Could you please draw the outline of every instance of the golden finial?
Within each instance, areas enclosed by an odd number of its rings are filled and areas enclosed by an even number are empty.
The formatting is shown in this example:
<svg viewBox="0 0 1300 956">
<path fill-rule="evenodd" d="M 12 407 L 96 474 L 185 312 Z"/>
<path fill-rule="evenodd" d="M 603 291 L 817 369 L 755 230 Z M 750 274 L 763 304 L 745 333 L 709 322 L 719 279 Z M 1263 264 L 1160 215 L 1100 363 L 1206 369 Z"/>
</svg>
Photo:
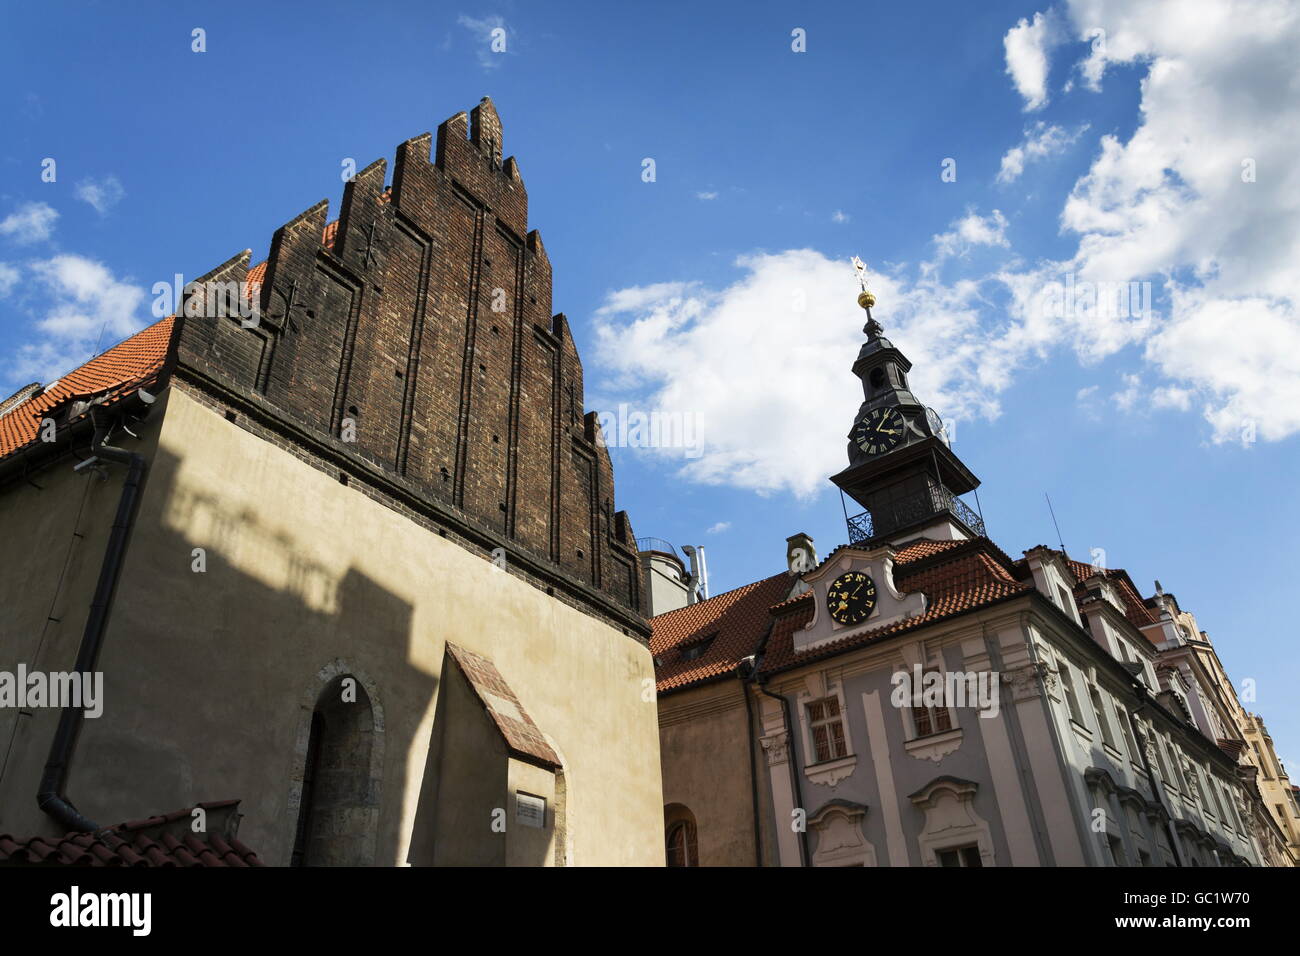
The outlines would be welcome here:
<svg viewBox="0 0 1300 956">
<path fill-rule="evenodd" d="M 850 258 L 862 290 L 858 297 L 857 302 L 860 307 L 868 309 L 876 304 L 875 296 L 868 290 L 866 282 L 866 266 L 860 258 L 856 255 Z"/>
<path fill-rule="evenodd" d="M 864 332 L 873 337 L 879 334 L 882 329 L 872 316 L 870 310 L 876 303 L 876 296 L 867 288 L 866 277 L 866 266 L 860 258 L 856 255 L 850 258 L 862 290 L 857 298 L 857 304 L 867 312 L 868 321 L 864 328 Z"/>
</svg>

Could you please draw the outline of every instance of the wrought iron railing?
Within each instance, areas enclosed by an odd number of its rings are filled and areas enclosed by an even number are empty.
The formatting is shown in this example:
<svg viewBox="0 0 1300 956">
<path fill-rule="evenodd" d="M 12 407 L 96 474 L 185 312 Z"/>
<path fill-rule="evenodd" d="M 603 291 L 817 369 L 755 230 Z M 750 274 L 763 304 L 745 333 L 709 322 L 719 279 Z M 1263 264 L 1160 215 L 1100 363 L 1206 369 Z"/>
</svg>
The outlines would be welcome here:
<svg viewBox="0 0 1300 956">
<path fill-rule="evenodd" d="M 944 512 L 950 513 L 975 534 L 985 536 L 985 526 L 980 516 L 958 497 L 942 486 L 932 486 L 913 494 L 897 498 L 877 508 L 875 513 L 865 512 L 847 519 L 850 544 L 859 544 L 889 533 L 896 529 Z"/>
<path fill-rule="evenodd" d="M 671 555 L 675 557 L 679 557 L 675 548 L 671 543 L 663 539 L 655 537 L 641 537 L 636 539 L 636 543 L 638 552 L 655 551 Z"/>
</svg>

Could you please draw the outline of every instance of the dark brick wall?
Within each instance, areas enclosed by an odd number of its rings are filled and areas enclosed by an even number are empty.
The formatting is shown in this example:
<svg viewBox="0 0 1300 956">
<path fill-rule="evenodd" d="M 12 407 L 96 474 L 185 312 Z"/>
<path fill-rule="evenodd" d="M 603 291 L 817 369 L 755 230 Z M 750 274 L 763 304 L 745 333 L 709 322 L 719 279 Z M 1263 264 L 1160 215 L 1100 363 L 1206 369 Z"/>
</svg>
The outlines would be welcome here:
<svg viewBox="0 0 1300 956">
<path fill-rule="evenodd" d="M 614 487 L 608 452 L 597 444 L 595 416 L 584 413 L 582 366 L 564 317 L 551 314 L 551 268 L 539 234 L 528 230 L 526 193 L 513 157 L 501 162 L 502 128 L 494 107 L 487 98 L 469 114 L 459 113 L 438 127 L 436 158 L 430 163 L 431 137 L 427 133 L 399 145 L 391 191 L 385 191 L 386 161 L 373 162 L 346 185 L 333 246 L 323 243 L 329 202 L 322 201 L 279 229 L 273 238 L 261 292 L 262 317 L 257 327 L 244 328 L 237 317 L 185 318 L 179 324 L 176 354 L 179 365 L 259 400 L 301 429 L 341 439 L 350 419 L 357 438 L 343 448 L 440 504 L 637 613 L 643 613 L 643 585 L 630 521 L 613 511 Z M 204 279 L 243 282 L 251 262 L 247 252 L 218 268 Z"/>
</svg>

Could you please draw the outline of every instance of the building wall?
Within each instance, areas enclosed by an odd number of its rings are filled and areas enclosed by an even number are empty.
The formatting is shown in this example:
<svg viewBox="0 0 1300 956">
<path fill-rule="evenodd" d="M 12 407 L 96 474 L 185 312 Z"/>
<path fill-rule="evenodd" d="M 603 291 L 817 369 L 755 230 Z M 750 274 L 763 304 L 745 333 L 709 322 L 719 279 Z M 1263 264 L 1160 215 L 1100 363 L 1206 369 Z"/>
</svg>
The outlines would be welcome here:
<svg viewBox="0 0 1300 956">
<path fill-rule="evenodd" d="M 865 809 L 856 823 L 867 844 L 857 856 L 836 850 L 835 859 L 862 859 L 866 865 L 934 866 L 930 848 L 948 843 L 978 845 L 985 865 L 1139 865 L 1144 853 L 1150 866 L 1172 861 L 1175 845 L 1185 865 L 1215 866 L 1218 845 L 1255 864 L 1260 860 L 1242 816 L 1243 796 L 1234 770 L 1195 729 L 1149 708 L 1142 716 L 1143 735 L 1162 751 L 1151 759 L 1161 802 L 1171 821 L 1166 828 L 1144 772 L 1142 755 L 1120 724 L 1120 716 L 1135 712 L 1138 702 L 1115 669 L 1104 666 L 1095 643 L 1084 633 L 1024 600 L 998 611 L 981 614 L 781 673 L 770 684 L 788 699 L 794 724 L 787 741 L 779 705 L 764 700 L 763 723 L 776 822 L 801 806 L 808 816 L 807 854 L 816 866 L 823 852 L 817 818 L 837 802 Z M 953 708 L 957 730 L 917 739 L 906 707 L 894 706 L 892 674 L 919 664 L 926 670 L 993 674 L 998 688 L 997 716 L 984 717 L 974 708 Z M 816 763 L 812 750 L 806 704 L 828 696 L 839 698 L 846 725 L 848 757 Z M 797 836 L 782 834 L 782 864 L 796 866 L 801 854 Z M 798 795 L 790 781 L 790 758 L 798 769 Z M 845 830 L 830 833 L 834 847 L 843 847 Z M 1094 688 L 1102 707 L 1100 719 L 1091 702 Z"/>
<path fill-rule="evenodd" d="M 21 663 L 30 671 L 69 671 L 73 669 L 125 478 L 125 467 L 116 465 L 74 472 L 73 465 L 90 454 L 84 446 L 80 453 L 66 457 L 30 476 L 30 481 L 15 480 L 0 490 L 0 558 L 6 573 L 0 576 L 0 670 L 14 675 Z M 47 820 L 36 807 L 37 788 L 59 717 L 57 709 L 0 707 L 0 831 L 18 834 L 35 833 Z M 156 410 L 145 427 L 136 429 L 141 441 L 124 440 L 123 444 L 153 459 L 162 416 Z M 110 694 L 105 717 L 112 712 L 113 698 Z M 145 494 L 153 476 L 145 474 Z"/>
<path fill-rule="evenodd" d="M 664 861 L 658 741 L 650 654 L 638 638 L 570 606 L 511 573 L 249 432 L 174 386 L 167 393 L 149 479 L 99 665 L 105 674 L 107 705 L 103 719 L 85 722 L 68 787 L 82 811 L 104 824 L 223 797 L 243 799 L 241 837 L 271 864 L 287 863 L 293 843 L 307 726 L 320 690 L 341 672 L 358 675 L 376 708 L 384 758 L 373 785 L 378 809 L 375 863 L 407 863 L 447 640 L 491 658 L 564 761 L 568 832 L 573 864 L 656 865 Z M 55 721 L 46 713 L 1 782 L 6 830 L 52 833 L 31 797 Z M 7 538 L 23 548 L 76 504 L 77 484 L 63 474 L 52 479 L 68 490 L 43 498 L 45 516 L 29 515 L 24 535 Z M 56 655 L 70 668 L 77 639 L 67 638 Z M 22 601 L 22 631 L 31 634 L 35 613 Z M 206 571 L 191 571 L 195 548 L 205 549 Z M 5 497 L 3 508 L 22 513 L 24 499 Z M 37 563 L 43 572 L 59 564 L 53 554 Z M 103 549 L 88 541 L 95 565 Z M 84 600 L 86 571 L 75 583 Z"/>
<path fill-rule="evenodd" d="M 779 821 L 795 807 L 788 760 L 795 759 L 803 808 L 811 821 L 836 800 L 867 807 L 859 823 L 868 845 L 869 859 L 879 866 L 935 865 L 925 847 L 935 845 L 936 816 L 912 798 L 940 778 L 949 777 L 975 784 L 973 791 L 961 794 L 960 814 L 969 827 L 961 831 L 958 843 L 978 843 L 988 865 L 1032 865 L 1044 858 L 1033 837 L 1036 825 L 1029 815 L 1037 793 L 1064 796 L 1061 773 L 1050 741 L 1038 740 L 1038 754 L 1025 753 L 1025 735 L 1042 734 L 1041 701 L 1026 696 L 1023 711 L 1000 686 L 998 715 L 982 719 L 976 709 L 954 710 L 956 724 L 952 732 L 916 739 L 906 708 L 895 707 L 893 673 L 920 663 L 926 669 L 985 671 L 995 665 L 999 627 L 1016 643 L 1015 618 L 931 629 L 922 640 L 897 640 L 786 672 L 772 679 L 771 687 L 788 698 L 794 726 L 790 741 L 773 746 L 783 727 L 778 703 L 764 700 L 764 724 L 768 742 L 770 782 L 778 795 L 775 817 Z M 806 719 L 807 703 L 828 696 L 838 698 L 846 723 L 847 758 L 817 763 L 812 753 L 811 730 Z M 824 851 L 817 826 L 809 825 L 807 852 L 815 863 Z M 799 850 L 797 836 L 784 837 L 783 865 L 797 865 Z M 1027 792 L 1017 768 L 1035 757 L 1039 761 L 1029 770 L 1036 788 Z"/>
<path fill-rule="evenodd" d="M 663 695 L 658 701 L 664 806 L 679 805 L 688 808 L 696 823 L 699 866 L 754 866 L 756 861 L 750 762 L 744 690 L 739 680 L 729 679 Z M 759 756 L 756 763 L 761 812 L 765 830 L 761 837 L 768 866 L 776 863 L 772 821 L 764 808 L 770 800 L 763 758 Z"/>
</svg>

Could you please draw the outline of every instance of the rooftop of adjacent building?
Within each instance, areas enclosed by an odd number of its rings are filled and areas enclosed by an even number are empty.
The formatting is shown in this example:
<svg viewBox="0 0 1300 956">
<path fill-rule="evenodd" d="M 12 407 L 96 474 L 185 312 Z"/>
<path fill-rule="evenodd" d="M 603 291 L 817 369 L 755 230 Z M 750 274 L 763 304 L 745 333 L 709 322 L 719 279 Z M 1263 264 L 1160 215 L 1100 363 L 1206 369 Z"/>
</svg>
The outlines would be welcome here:
<svg viewBox="0 0 1300 956">
<path fill-rule="evenodd" d="M 115 867 L 263 867 L 256 853 L 236 838 L 239 800 L 229 800 L 201 804 L 165 814 L 119 824 L 92 832 L 74 832 L 57 839 L 37 837 L 19 839 L 0 832 L 0 865 L 21 865 Z M 202 827 L 194 828 L 195 819 L 202 819 Z"/>
<path fill-rule="evenodd" d="M 902 592 L 923 592 L 928 600 L 924 615 L 856 632 L 804 654 L 795 650 L 793 635 L 813 619 L 813 590 L 799 590 L 800 576 L 786 570 L 692 605 L 652 617 L 651 650 L 655 660 L 658 690 L 661 695 L 734 674 L 742 660 L 762 652 L 761 672 L 770 673 L 802 665 L 918 629 L 1036 590 L 1028 558 L 1012 559 L 989 539 L 982 537 L 964 540 L 916 540 L 900 546 L 894 554 L 894 582 Z M 1124 604 L 1124 614 L 1138 630 L 1159 620 L 1123 569 L 1106 569 L 1099 572 L 1115 586 Z M 1059 557 L 1074 577 L 1078 595 L 1084 582 L 1100 570 L 1054 549 L 1041 548 Z M 822 567 L 850 545 L 841 545 L 816 565 Z"/>
</svg>

